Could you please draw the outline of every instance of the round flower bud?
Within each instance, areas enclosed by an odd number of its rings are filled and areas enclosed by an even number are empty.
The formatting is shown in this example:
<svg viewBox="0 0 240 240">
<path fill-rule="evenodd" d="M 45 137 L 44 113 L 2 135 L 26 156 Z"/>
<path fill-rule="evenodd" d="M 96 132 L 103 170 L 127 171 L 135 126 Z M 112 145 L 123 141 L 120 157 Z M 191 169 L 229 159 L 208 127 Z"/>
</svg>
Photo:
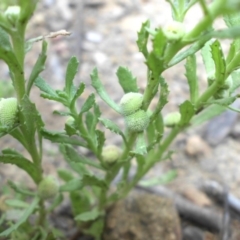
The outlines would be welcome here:
<svg viewBox="0 0 240 240">
<path fill-rule="evenodd" d="M 10 6 L 5 10 L 4 14 L 5 16 L 11 24 L 15 25 L 19 17 L 21 9 L 20 6 Z"/>
<path fill-rule="evenodd" d="M 124 116 L 126 116 L 130 115 L 139 110 L 142 105 L 143 99 L 143 95 L 141 93 L 129 92 L 122 97 L 120 101 L 120 105 L 121 111 Z"/>
<path fill-rule="evenodd" d="M 163 29 L 162 29 L 164 34 L 169 41 L 176 41 L 181 39 L 185 34 L 185 28 L 183 24 L 183 23 L 175 21 L 172 22 L 163 27 Z"/>
<path fill-rule="evenodd" d="M 231 89 L 233 85 L 232 77 L 231 76 L 227 78 L 224 83 L 223 88 L 224 89 Z"/>
<path fill-rule="evenodd" d="M 120 148 L 116 147 L 118 146 L 113 145 L 109 145 L 105 147 L 104 147 L 102 151 L 102 157 L 104 162 L 108 164 L 112 164 L 116 162 L 119 159 L 121 152 Z"/>
<path fill-rule="evenodd" d="M 181 117 L 181 114 L 178 112 L 174 112 L 167 114 L 164 118 L 164 125 L 167 127 L 173 127 L 177 125 L 180 121 Z"/>
<path fill-rule="evenodd" d="M 59 185 L 56 179 L 52 176 L 48 176 L 44 178 L 43 179 L 39 184 L 38 189 L 38 195 L 43 199 L 47 199 L 55 197 L 58 193 L 59 189 Z"/>
<path fill-rule="evenodd" d="M 147 113 L 148 112 L 142 111 L 144 110 L 140 110 L 126 117 L 125 119 L 127 126 L 128 130 L 131 132 L 139 132 L 143 131 L 148 127 L 149 121 L 149 117 Z"/>
<path fill-rule="evenodd" d="M 230 96 L 230 92 L 229 89 L 225 89 L 223 88 L 221 89 L 213 95 L 214 99 L 222 99 Z"/>
<path fill-rule="evenodd" d="M 7 99 L 2 98 L 0 101 L 0 124 L 6 126 L 13 126 L 16 120 L 16 118 L 18 107 L 17 99 L 15 98 L 5 98 Z"/>
<path fill-rule="evenodd" d="M 75 120 L 74 119 L 74 118 L 70 116 L 70 117 L 67 118 L 66 123 L 66 124 L 71 125 L 73 125 Z"/>
</svg>

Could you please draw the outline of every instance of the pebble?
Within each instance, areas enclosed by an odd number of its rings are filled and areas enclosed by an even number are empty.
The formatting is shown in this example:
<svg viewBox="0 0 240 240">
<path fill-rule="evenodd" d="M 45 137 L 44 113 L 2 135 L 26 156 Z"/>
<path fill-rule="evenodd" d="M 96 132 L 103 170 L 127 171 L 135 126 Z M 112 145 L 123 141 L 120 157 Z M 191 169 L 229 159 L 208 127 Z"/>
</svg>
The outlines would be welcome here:
<svg viewBox="0 0 240 240">
<path fill-rule="evenodd" d="M 85 39 L 90 42 L 96 43 L 100 43 L 102 41 L 103 37 L 100 33 L 93 31 L 88 31 L 85 36 Z"/>
</svg>

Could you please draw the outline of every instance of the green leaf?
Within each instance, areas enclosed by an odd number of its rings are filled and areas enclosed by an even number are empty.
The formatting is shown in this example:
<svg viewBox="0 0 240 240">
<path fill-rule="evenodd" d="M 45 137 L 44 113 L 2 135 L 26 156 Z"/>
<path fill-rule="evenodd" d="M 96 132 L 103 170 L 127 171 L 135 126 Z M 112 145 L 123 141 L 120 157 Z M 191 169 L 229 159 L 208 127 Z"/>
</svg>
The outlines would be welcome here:
<svg viewBox="0 0 240 240">
<path fill-rule="evenodd" d="M 3 151 L 3 154 L 0 155 L 0 162 L 6 164 L 12 164 L 17 166 L 29 174 L 34 181 L 37 182 L 40 180 L 39 176 L 38 171 L 33 163 L 29 160 L 23 157 L 20 153 L 16 153 L 12 152 L 13 153 L 7 153 Z"/>
<path fill-rule="evenodd" d="M 80 84 L 75 93 L 73 97 L 72 98 L 70 105 L 70 109 L 73 109 L 75 105 L 76 101 L 81 95 L 84 91 L 85 89 L 85 85 L 84 83 L 80 83 Z"/>
<path fill-rule="evenodd" d="M 36 193 L 34 191 L 30 191 L 17 185 L 11 181 L 9 179 L 8 181 L 8 185 L 17 193 L 22 194 L 20 195 L 25 195 L 29 197 L 30 196 L 36 196 Z"/>
<path fill-rule="evenodd" d="M 69 151 L 65 151 L 67 150 L 65 146 L 67 146 L 62 144 L 61 146 L 60 144 L 60 150 L 64 156 L 66 160 L 72 169 L 76 172 L 81 176 L 86 175 L 84 174 L 89 174 L 90 170 L 87 169 L 85 165 L 86 164 L 80 163 L 82 162 L 77 162 L 78 159 L 75 152 Z M 75 159 L 76 161 L 73 160 Z M 76 160 L 75 158 L 76 156 Z"/>
<path fill-rule="evenodd" d="M 39 75 L 45 68 L 45 63 L 47 56 L 47 42 L 44 40 L 42 43 L 42 50 L 33 68 L 28 81 L 27 88 L 27 94 L 29 95 L 31 88 L 34 82 Z"/>
<path fill-rule="evenodd" d="M 0 234 L 1 237 L 6 237 L 14 231 L 18 229 L 20 225 L 21 225 L 25 222 L 27 221 L 27 220 L 30 216 L 35 210 L 37 207 L 39 200 L 39 199 L 37 196 L 33 201 L 23 213 L 22 215 L 17 222 L 7 229 L 1 233 Z"/>
<path fill-rule="evenodd" d="M 77 163 L 81 163 L 85 165 L 89 165 L 96 168 L 101 169 L 103 169 L 100 164 L 99 164 L 93 160 L 87 158 L 82 155 L 75 150 L 72 146 L 68 145 L 64 145 L 62 146 L 65 152 L 65 153 L 68 157 L 69 161 L 75 162 Z"/>
<path fill-rule="evenodd" d="M 4 58 L 3 59 L 5 58 L 4 53 L 12 51 L 12 47 L 11 45 L 9 36 L 7 32 L 1 27 L 0 28 L 0 58 Z M 3 53 L 3 57 L 2 55 Z"/>
<path fill-rule="evenodd" d="M 236 26 L 240 26 L 240 17 L 238 12 L 236 13 L 228 14 L 223 17 L 225 18 L 223 18 L 227 26 L 228 27 L 230 28 Z"/>
<path fill-rule="evenodd" d="M 19 113 L 20 122 L 22 126 L 28 133 L 28 137 L 32 139 L 34 138 L 36 129 L 37 130 L 41 130 L 39 129 L 44 126 L 44 124 L 39 113 L 36 108 L 35 104 L 31 102 L 28 96 L 26 95 L 21 99 L 20 104 L 20 115 Z"/>
<path fill-rule="evenodd" d="M 207 42 L 201 50 L 201 54 L 203 59 L 204 64 L 207 74 L 208 79 L 214 80 L 215 78 L 215 64 L 213 60 L 211 50 L 211 46 L 213 42 L 213 40 L 211 40 Z"/>
<path fill-rule="evenodd" d="M 86 234 L 87 233 L 94 237 L 95 240 L 100 240 L 103 238 L 101 237 L 104 229 L 105 223 L 104 218 L 100 218 L 96 220 L 91 224 L 91 226 L 86 230 Z"/>
<path fill-rule="evenodd" d="M 88 194 L 87 195 L 86 191 L 82 190 L 80 191 L 76 191 L 70 192 L 70 195 L 71 205 L 74 216 L 76 216 L 86 211 L 86 209 L 90 209 L 91 207 L 91 206 Z"/>
<path fill-rule="evenodd" d="M 71 100 L 72 98 L 72 91 L 73 81 L 76 74 L 78 70 L 79 62 L 75 56 L 69 60 L 66 72 L 65 81 L 65 87 L 64 89 L 67 94 L 68 95 Z"/>
<path fill-rule="evenodd" d="M 185 67 L 186 71 L 186 74 L 185 74 L 187 78 L 190 91 L 190 99 L 193 104 L 197 101 L 199 94 L 198 79 L 196 73 L 197 66 L 196 61 L 196 57 L 195 55 L 191 55 L 187 58 Z"/>
<path fill-rule="evenodd" d="M 120 66 L 118 69 L 116 74 L 117 74 L 119 82 L 121 86 L 124 91 L 124 93 L 133 92 L 138 92 L 138 88 L 137 84 L 136 77 L 133 76 L 130 70 L 126 67 L 124 67 Z"/>
<path fill-rule="evenodd" d="M 102 151 L 102 149 L 106 139 L 105 136 L 104 132 L 103 132 L 99 130 L 95 130 L 96 137 L 97 143 L 98 154 L 99 153 L 103 152 Z"/>
<path fill-rule="evenodd" d="M 42 128 L 41 131 L 42 136 L 46 139 L 50 140 L 52 142 L 65 144 L 69 144 L 79 146 L 85 147 L 87 146 L 85 142 L 83 142 L 80 140 L 76 138 L 71 138 L 67 135 L 65 133 L 61 133 L 56 131 L 49 131 L 44 128 Z"/>
<path fill-rule="evenodd" d="M 163 61 L 163 57 L 165 49 L 167 44 L 167 40 L 164 34 L 163 33 L 162 29 L 158 29 L 157 34 L 154 36 L 153 41 L 153 51 L 156 56 L 161 60 Z"/>
<path fill-rule="evenodd" d="M 94 94 L 90 94 L 86 101 L 84 103 L 81 108 L 80 114 L 84 114 L 82 113 L 89 111 L 93 106 L 95 102 L 95 96 Z"/>
<path fill-rule="evenodd" d="M 194 108 L 190 101 L 186 100 L 185 102 L 180 105 L 181 120 L 180 121 L 179 126 L 184 126 L 188 124 L 189 124 L 189 122 L 193 116 L 194 116 L 195 112 Z"/>
<path fill-rule="evenodd" d="M 146 27 L 150 27 L 150 22 L 148 19 L 146 22 L 142 23 L 142 25 L 140 31 L 138 33 L 138 37 L 137 42 L 136 40 L 140 53 L 141 51 L 146 59 L 147 59 L 148 55 L 147 45 L 148 41 L 149 34 L 147 30 L 146 31 Z"/>
<path fill-rule="evenodd" d="M 123 139 L 125 143 L 127 142 L 124 134 L 118 126 L 112 121 L 108 119 L 104 118 L 99 118 L 99 120 L 106 128 L 115 133 L 121 136 L 122 136 Z"/>
<path fill-rule="evenodd" d="M 64 184 L 65 185 L 60 186 L 60 192 L 70 192 L 82 189 L 84 185 L 81 179 L 74 178 L 76 179 L 73 179 Z"/>
<path fill-rule="evenodd" d="M 233 92 L 240 87 L 240 70 L 235 70 L 237 71 L 232 72 L 231 76 L 232 78 L 232 82 L 233 82 L 232 86 L 230 90 L 231 94 Z"/>
<path fill-rule="evenodd" d="M 88 131 L 91 136 L 94 137 L 93 134 L 96 127 L 96 125 L 98 121 L 94 114 L 92 112 L 88 111 L 86 114 L 86 118 L 85 121 L 87 128 Z"/>
<path fill-rule="evenodd" d="M 206 103 L 209 104 L 217 104 L 223 106 L 228 106 L 234 102 L 237 98 L 238 97 L 226 97 L 226 98 L 215 100 L 211 100 Z"/>
<path fill-rule="evenodd" d="M 57 172 L 58 172 L 58 176 L 64 181 L 67 182 L 73 179 L 74 179 L 74 177 L 72 173 L 73 172 L 68 171 L 70 170 L 62 169 L 58 169 Z"/>
<path fill-rule="evenodd" d="M 170 182 L 176 178 L 177 176 L 177 171 L 175 170 L 171 170 L 167 172 L 168 173 L 163 174 L 163 176 L 151 178 L 146 180 L 142 180 L 139 182 L 140 186 L 147 187 L 155 186 L 158 185 L 162 185 Z"/>
<path fill-rule="evenodd" d="M 83 185 L 86 186 L 96 186 L 102 189 L 107 190 L 107 183 L 104 181 L 106 180 L 100 179 L 98 177 L 91 175 L 84 175 L 82 181 L 83 181 Z"/>
<path fill-rule="evenodd" d="M 192 118 L 191 123 L 194 127 L 195 126 L 202 124 L 202 123 L 207 121 L 213 118 L 214 117 L 219 115 L 226 110 L 226 108 L 225 106 L 217 105 L 214 104 L 206 108 L 197 115 L 196 115 Z"/>
<path fill-rule="evenodd" d="M 43 94 L 41 94 L 41 96 L 50 100 L 52 100 L 56 101 L 61 102 L 62 99 L 59 97 L 55 90 L 52 89 L 46 82 L 42 77 L 38 76 L 35 80 L 35 82 L 34 82 L 37 87 L 43 92 L 45 93 Z"/>
<path fill-rule="evenodd" d="M 99 78 L 97 69 L 95 68 L 94 68 L 90 76 L 92 81 L 92 85 L 95 89 L 98 94 L 103 100 L 104 101 L 113 109 L 117 112 L 121 114 L 121 111 L 119 106 L 110 98 L 101 82 Z"/>
<path fill-rule="evenodd" d="M 97 208 L 93 208 L 92 210 L 82 213 L 78 215 L 74 218 L 77 221 L 81 221 L 85 222 L 92 221 L 99 217 L 99 216 L 101 213 Z"/>
<path fill-rule="evenodd" d="M 148 67 L 152 72 L 153 76 L 155 80 L 158 79 L 163 69 L 163 59 L 160 58 L 156 56 L 156 54 L 152 51 L 148 56 L 146 63 Z"/>
<path fill-rule="evenodd" d="M 133 152 L 134 153 L 139 155 L 143 155 L 147 154 L 147 147 L 145 138 L 144 133 L 139 133 L 137 137 L 136 143 L 136 147 Z"/>
<path fill-rule="evenodd" d="M 226 64 L 223 52 L 220 44 L 218 40 L 215 40 L 211 45 L 212 57 L 215 64 L 215 77 L 216 81 L 217 81 L 222 84 L 224 83 L 226 70 Z"/>
<path fill-rule="evenodd" d="M 6 202 L 5 203 L 9 206 L 15 208 L 28 208 L 29 206 L 29 204 L 24 201 L 22 201 L 18 199 L 8 199 L 4 201 Z"/>
</svg>

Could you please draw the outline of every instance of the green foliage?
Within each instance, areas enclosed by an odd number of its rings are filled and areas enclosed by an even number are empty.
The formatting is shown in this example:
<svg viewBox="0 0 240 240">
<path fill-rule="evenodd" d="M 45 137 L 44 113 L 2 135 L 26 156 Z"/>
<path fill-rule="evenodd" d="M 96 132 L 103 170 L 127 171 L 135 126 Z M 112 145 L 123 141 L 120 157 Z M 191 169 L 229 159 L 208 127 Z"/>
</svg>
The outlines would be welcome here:
<svg viewBox="0 0 240 240">
<path fill-rule="evenodd" d="M 0 86 L 0 128 L 0 137 L 8 135 L 17 140 L 27 152 L 27 157 L 13 149 L 1 149 L 0 162 L 6 164 L 12 164 L 26 172 L 36 185 L 36 191 L 29 190 L 25 187 L 11 181 L 7 182 L 11 191 L 6 191 L 7 195 L 14 194 L 6 202 L 7 206 L 18 213 L 15 220 L 7 219 L 7 211 L 1 215 L 0 224 L 9 223 L 8 229 L 0 229 L 0 236 L 15 239 L 39 239 L 46 240 L 57 239 L 61 234 L 48 223 L 49 214 L 62 203 L 64 197 L 69 197 L 73 214 L 78 226 L 82 231 L 91 235 L 100 240 L 104 226 L 104 215 L 107 207 L 128 194 L 135 185 L 139 183 L 145 187 L 165 183 L 176 177 L 177 171 L 171 171 L 157 178 L 139 182 L 156 163 L 171 158 L 172 151 L 168 149 L 177 135 L 189 127 L 201 124 L 229 109 L 240 113 L 240 110 L 230 106 L 240 96 L 236 93 L 240 86 L 240 31 L 239 2 L 235 0 L 214 1 L 211 5 L 204 0 L 167 0 L 172 8 L 173 21 L 168 25 L 150 27 L 150 20 L 143 23 L 137 35 L 137 45 L 144 58 L 147 69 L 146 84 L 143 94 L 139 93 L 138 81 L 129 68 L 120 66 L 116 73 L 117 80 L 124 93 L 120 103 L 114 102 L 102 83 L 96 67 L 90 75 L 91 83 L 95 91 L 83 100 L 85 85 L 82 81 L 77 85 L 74 80 L 79 69 L 79 61 L 75 56 L 70 59 L 66 68 L 64 88 L 55 89 L 40 75 L 44 69 L 47 56 L 47 41 L 43 38 L 42 47 L 28 78 L 25 75 L 25 56 L 35 42 L 37 38 L 26 41 L 26 27 L 36 7 L 37 1 L 5 1 L 0 2 L 0 57 L 8 66 L 11 79 Z M 171 115 L 163 116 L 163 109 L 170 100 L 169 95 L 168 79 L 163 78 L 162 73 L 168 69 L 184 61 L 186 81 L 189 87 L 189 97 L 179 104 L 179 111 Z M 40 113 L 30 98 L 33 84 L 40 89 L 42 98 L 60 103 L 65 109 L 54 113 L 66 119 L 64 128 L 58 132 L 47 129 Z M 58 169 L 58 177 L 63 181 L 59 187 L 51 176 L 44 178 L 42 159 L 44 148 L 42 142 L 46 140 L 59 145 L 59 150 L 68 165 L 67 169 Z M 203 18 L 187 33 L 184 25 L 185 15 L 197 1 L 203 10 Z M 119 115 L 120 121 L 125 123 L 125 127 L 116 124 L 113 119 L 106 118 L 96 102 L 96 94 L 113 110 Z M 201 92 L 199 88 L 198 65 L 198 51 L 201 53 L 207 76 L 208 86 Z M 120 136 L 121 142 L 118 146 L 108 146 L 105 133 L 106 129 Z M 227 27 L 220 30 L 214 30 L 213 21 L 219 17 L 224 19 Z M 222 48 L 222 39 L 230 39 L 231 43 L 228 52 L 224 54 Z M 133 157 L 137 163 L 134 175 L 130 176 Z M 122 172 L 116 187 L 112 188 L 115 177 Z M 14 99 L 14 105 L 8 105 L 6 99 Z M 87 155 L 82 152 L 83 148 L 92 153 Z M 152 99 L 156 104 L 152 110 Z M 166 131 L 165 127 L 170 125 L 171 129 Z M 51 198 L 50 204 L 44 205 Z"/>
</svg>

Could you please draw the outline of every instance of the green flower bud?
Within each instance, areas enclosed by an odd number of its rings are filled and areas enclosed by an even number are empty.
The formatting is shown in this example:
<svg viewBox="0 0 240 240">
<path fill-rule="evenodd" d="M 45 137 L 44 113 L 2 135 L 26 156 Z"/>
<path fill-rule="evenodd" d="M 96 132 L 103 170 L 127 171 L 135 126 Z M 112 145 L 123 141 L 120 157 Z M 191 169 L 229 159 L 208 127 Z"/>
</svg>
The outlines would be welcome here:
<svg viewBox="0 0 240 240">
<path fill-rule="evenodd" d="M 12 25 L 15 25 L 19 17 L 21 9 L 20 6 L 10 6 L 5 10 L 4 14 L 5 16 Z"/>
<path fill-rule="evenodd" d="M 177 41 L 181 39 L 185 34 L 185 28 L 183 24 L 183 23 L 175 21 L 174 21 L 163 27 L 163 29 L 162 29 L 164 34 L 169 41 Z"/>
<path fill-rule="evenodd" d="M 74 118 L 70 116 L 70 117 L 67 118 L 66 123 L 66 124 L 71 125 L 73 125 L 75 120 L 74 119 Z"/>
<path fill-rule="evenodd" d="M 148 112 L 142 111 L 144 110 L 140 110 L 136 112 L 128 116 L 127 115 L 125 119 L 127 126 L 128 130 L 131 132 L 139 132 L 143 131 L 148 127 L 149 121 L 149 117 L 147 113 Z"/>
<path fill-rule="evenodd" d="M 102 156 L 104 163 L 108 164 L 112 164 L 116 162 L 119 159 L 121 152 L 120 148 L 116 147 L 118 146 L 113 145 L 109 145 L 105 147 L 104 147 L 102 151 Z"/>
<path fill-rule="evenodd" d="M 173 127 L 175 126 L 180 122 L 181 118 L 181 114 L 178 112 L 174 112 L 167 114 L 164 118 L 164 125 L 167 127 Z"/>
<path fill-rule="evenodd" d="M 230 96 L 230 92 L 229 89 L 226 89 L 222 88 L 217 92 L 215 93 L 213 97 L 215 98 L 213 99 L 222 99 Z"/>
<path fill-rule="evenodd" d="M 143 95 L 139 93 L 131 92 L 129 92 L 122 97 L 120 101 L 120 105 L 121 111 L 124 116 L 127 116 L 132 114 L 139 110 L 142 105 L 143 99 Z"/>
<path fill-rule="evenodd" d="M 6 126 L 13 126 L 16 120 L 16 118 L 18 107 L 17 99 L 15 98 L 5 98 L 7 99 L 2 98 L 0 101 L 0 124 Z"/>
<path fill-rule="evenodd" d="M 40 198 L 45 199 L 53 198 L 54 197 L 58 194 L 59 190 L 59 185 L 56 179 L 52 176 L 48 176 L 44 178 L 43 179 L 39 184 L 38 189 L 38 193 L 40 197 Z"/>
</svg>

